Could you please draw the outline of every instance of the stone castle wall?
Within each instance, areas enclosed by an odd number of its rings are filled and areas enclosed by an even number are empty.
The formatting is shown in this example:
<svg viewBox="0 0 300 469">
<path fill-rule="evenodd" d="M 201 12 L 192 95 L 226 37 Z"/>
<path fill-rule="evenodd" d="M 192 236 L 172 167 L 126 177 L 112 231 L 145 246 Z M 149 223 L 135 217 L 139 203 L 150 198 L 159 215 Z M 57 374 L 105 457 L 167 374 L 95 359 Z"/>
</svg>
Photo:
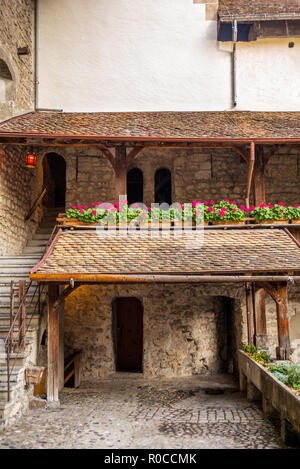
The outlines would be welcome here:
<svg viewBox="0 0 300 469">
<path fill-rule="evenodd" d="M 34 109 L 34 0 L 2 0 L 0 11 L 0 29 L 1 33 L 0 52 L 0 61 L 4 62 L 10 73 L 11 79 L 4 78 L 0 72 L 0 121 L 8 118 Z M 28 47 L 29 55 L 17 55 L 17 47 Z"/>
<path fill-rule="evenodd" d="M 0 255 L 15 255 L 21 253 L 27 242 L 36 230 L 42 218 L 44 211 L 43 207 L 38 207 L 30 219 L 25 222 L 25 217 L 41 190 L 43 181 L 42 169 L 39 165 L 35 170 L 25 168 L 25 160 L 27 152 L 27 147 L 7 146 L 0 149 Z"/>
</svg>

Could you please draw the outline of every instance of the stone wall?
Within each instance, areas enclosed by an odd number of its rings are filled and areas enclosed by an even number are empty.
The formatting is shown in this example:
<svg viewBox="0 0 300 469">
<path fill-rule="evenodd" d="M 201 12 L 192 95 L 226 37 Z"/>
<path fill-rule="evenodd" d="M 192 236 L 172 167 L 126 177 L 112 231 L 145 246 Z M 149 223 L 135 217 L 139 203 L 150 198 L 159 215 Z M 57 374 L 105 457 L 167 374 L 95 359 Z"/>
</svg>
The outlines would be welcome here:
<svg viewBox="0 0 300 469">
<path fill-rule="evenodd" d="M 41 165 L 34 169 L 28 169 L 25 165 L 25 159 L 27 152 L 27 147 L 21 147 L 9 146 L 0 148 L 0 255 L 14 255 L 20 253 L 37 228 L 40 221 L 43 215 L 43 208 L 39 207 L 28 221 L 25 221 L 25 217 L 42 187 L 42 178 Z"/>
<path fill-rule="evenodd" d="M 245 338 L 246 330 L 245 320 L 242 314 L 243 298 L 238 288 L 221 286 L 159 285 L 134 285 L 130 286 L 82 286 L 65 300 L 65 357 L 77 349 L 82 349 L 82 376 L 84 380 L 106 376 L 115 371 L 115 362 L 113 346 L 112 304 L 115 297 L 138 297 L 143 305 L 143 372 L 145 376 L 179 376 L 197 374 L 209 374 L 225 371 L 227 359 L 225 351 L 226 335 L 224 304 L 224 297 L 233 297 L 233 305 L 231 314 L 235 340 L 235 347 Z"/>
<path fill-rule="evenodd" d="M 9 71 L 10 78 L 8 80 L 6 75 L 0 74 L 0 121 L 33 109 L 34 107 L 34 0 L 1 0 L 0 17 L 1 42 L 0 47 L 0 61 L 5 64 Z M 17 47 L 28 47 L 29 55 L 17 55 Z"/>
</svg>

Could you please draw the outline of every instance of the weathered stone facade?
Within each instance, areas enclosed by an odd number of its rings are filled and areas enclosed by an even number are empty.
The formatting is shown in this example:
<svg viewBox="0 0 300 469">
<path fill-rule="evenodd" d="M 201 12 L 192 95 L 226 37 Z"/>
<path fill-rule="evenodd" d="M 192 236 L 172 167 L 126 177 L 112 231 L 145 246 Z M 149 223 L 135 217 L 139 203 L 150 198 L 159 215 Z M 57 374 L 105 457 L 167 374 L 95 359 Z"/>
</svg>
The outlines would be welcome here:
<svg viewBox="0 0 300 469">
<path fill-rule="evenodd" d="M 246 333 L 245 317 L 242 313 L 243 298 L 238 288 L 221 286 L 161 285 L 136 285 L 131 286 L 82 286 L 67 299 L 65 305 L 65 355 L 69 355 L 76 349 L 82 349 L 82 369 L 83 379 L 99 378 L 115 372 L 115 361 L 113 343 L 112 308 L 113 300 L 117 297 L 137 297 L 143 303 L 143 345 L 143 372 L 145 376 L 180 376 L 196 374 L 209 374 L 227 371 L 228 362 L 235 358 L 234 351 Z M 232 357 L 228 361 L 226 352 L 227 332 L 224 305 L 225 297 L 232 297 L 232 307 L 230 313 L 234 338 Z"/>
<path fill-rule="evenodd" d="M 139 298 L 144 306 L 144 373 L 149 376 L 171 376 L 198 373 L 210 373 L 222 369 L 222 364 L 220 348 L 224 337 L 218 332 L 222 327 L 224 311 L 223 297 L 234 298 L 235 316 L 235 346 L 246 339 L 245 319 L 244 288 L 209 286 L 194 287 L 162 286 L 98 287 L 82 287 L 66 301 L 65 339 L 66 355 L 77 349 L 83 349 L 83 378 L 88 379 L 99 376 L 106 376 L 114 371 L 114 356 L 112 332 L 112 300 L 118 296 L 131 296 Z M 1 254 L 18 254 L 36 227 L 44 209 L 39 209 L 28 223 L 24 223 L 24 216 L 43 186 L 43 156 L 52 151 L 60 155 L 66 160 L 66 208 L 76 203 L 89 204 L 93 202 L 114 200 L 114 173 L 110 164 L 96 149 L 57 148 L 53 147 L 48 151 L 43 148 L 37 149 L 38 163 L 35 170 L 26 170 L 24 157 L 27 148 L 9 146 L 1 157 L 1 196 L 0 203 L 1 219 Z M 240 203 L 244 202 L 247 173 L 247 166 L 240 156 L 230 150 L 151 150 L 141 152 L 132 167 L 140 167 L 144 176 L 144 202 L 151 203 L 154 198 L 154 174 L 157 169 L 163 167 L 170 169 L 172 176 L 172 202 L 190 202 L 195 199 L 219 199 L 229 197 Z M 275 202 L 281 199 L 289 203 L 300 201 L 299 172 L 299 156 L 296 150 L 283 148 L 270 159 L 266 174 L 267 201 Z M 298 326 L 300 295 L 299 287 L 290 287 L 289 309 L 292 331 L 292 341 L 297 341 L 300 337 Z M 270 346 L 273 353 L 277 342 L 277 325 L 275 303 L 267 297 L 267 326 Z"/>
<path fill-rule="evenodd" d="M 1 40 L 0 49 L 0 62 L 6 71 L 8 68 L 9 73 L 0 73 L 0 121 L 33 109 L 34 107 L 34 0 L 1 0 L 0 19 Z M 29 52 L 27 55 L 18 55 L 17 50 L 18 47 L 22 48 L 27 47 Z"/>
<path fill-rule="evenodd" d="M 0 149 L 0 255 L 15 255 L 20 253 L 37 228 L 40 221 L 43 215 L 44 208 L 42 206 L 38 207 L 29 220 L 25 221 L 26 216 L 35 199 L 41 190 L 43 182 L 43 176 L 40 166 L 34 170 L 25 168 L 25 160 L 27 151 L 27 147 L 20 147 L 11 146 Z"/>
</svg>

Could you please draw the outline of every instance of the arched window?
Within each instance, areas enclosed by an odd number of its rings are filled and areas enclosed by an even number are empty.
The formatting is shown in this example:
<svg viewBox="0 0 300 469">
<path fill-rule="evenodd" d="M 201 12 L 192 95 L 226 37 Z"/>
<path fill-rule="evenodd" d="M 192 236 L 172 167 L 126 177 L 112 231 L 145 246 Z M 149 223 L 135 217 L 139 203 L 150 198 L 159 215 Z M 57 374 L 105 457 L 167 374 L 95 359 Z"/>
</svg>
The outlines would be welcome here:
<svg viewBox="0 0 300 469">
<path fill-rule="evenodd" d="M 132 168 L 127 174 L 127 195 L 128 203 L 130 204 L 138 202 L 143 202 L 143 172 L 138 168 Z"/>
<path fill-rule="evenodd" d="M 0 60 L 0 78 L 2 79 L 9 80 L 13 80 L 11 73 L 5 61 L 1 59 Z"/>
<path fill-rule="evenodd" d="M 155 173 L 155 203 L 168 203 L 170 206 L 172 203 L 172 192 L 171 173 L 169 169 L 165 168 L 159 168 Z"/>
</svg>

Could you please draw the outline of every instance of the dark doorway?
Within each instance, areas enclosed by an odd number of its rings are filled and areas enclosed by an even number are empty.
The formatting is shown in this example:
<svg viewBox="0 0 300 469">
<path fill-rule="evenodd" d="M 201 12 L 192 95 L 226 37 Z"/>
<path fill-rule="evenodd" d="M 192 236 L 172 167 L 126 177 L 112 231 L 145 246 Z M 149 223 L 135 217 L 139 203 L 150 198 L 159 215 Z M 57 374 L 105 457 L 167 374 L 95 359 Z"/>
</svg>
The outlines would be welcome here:
<svg viewBox="0 0 300 469">
<path fill-rule="evenodd" d="M 234 304 L 232 299 L 228 297 L 218 297 L 219 303 L 219 311 L 216 307 L 216 315 L 218 335 L 218 355 L 220 366 L 219 372 L 224 373 L 235 373 L 237 368 L 235 343 L 236 341 L 234 323 Z"/>
<path fill-rule="evenodd" d="M 132 168 L 127 174 L 127 197 L 129 205 L 135 203 L 139 202 L 143 203 L 143 172 L 138 168 Z"/>
<path fill-rule="evenodd" d="M 166 168 L 161 168 L 156 171 L 155 176 L 155 203 L 166 203 L 170 205 L 172 204 L 172 193 L 171 174 L 170 170 Z"/>
<path fill-rule="evenodd" d="M 55 153 L 48 153 L 44 158 L 43 163 L 44 185 L 47 189 L 47 206 L 54 207 L 65 207 L 66 183 L 66 164 L 64 158 L 59 155 Z"/>
<path fill-rule="evenodd" d="M 114 339 L 116 363 L 116 370 L 119 371 L 142 372 L 143 346 L 143 304 L 136 298 L 115 298 L 113 305 L 113 317 Z"/>
</svg>

